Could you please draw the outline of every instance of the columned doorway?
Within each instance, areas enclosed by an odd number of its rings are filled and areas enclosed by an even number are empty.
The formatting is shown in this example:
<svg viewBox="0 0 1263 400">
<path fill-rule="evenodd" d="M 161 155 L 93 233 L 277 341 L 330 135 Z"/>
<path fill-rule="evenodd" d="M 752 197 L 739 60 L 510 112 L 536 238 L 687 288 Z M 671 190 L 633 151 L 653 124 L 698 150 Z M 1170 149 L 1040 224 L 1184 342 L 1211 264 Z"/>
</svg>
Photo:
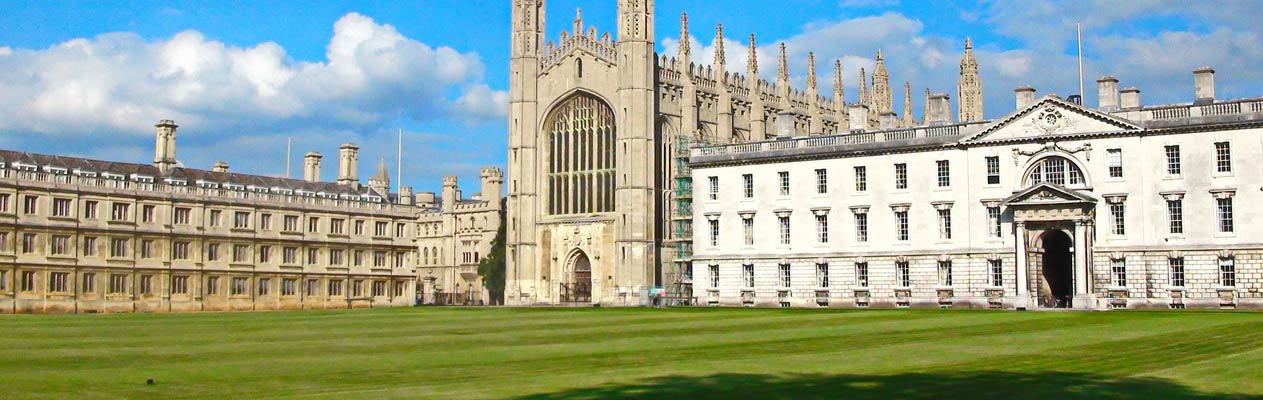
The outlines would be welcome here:
<svg viewBox="0 0 1263 400">
<path fill-rule="evenodd" d="M 1073 241 L 1067 234 L 1060 230 L 1047 230 L 1041 237 L 1042 246 L 1041 269 L 1042 280 L 1039 285 L 1039 306 L 1047 308 L 1073 308 L 1075 262 L 1072 251 L 1073 247 Z"/>
<path fill-rule="evenodd" d="M 1007 207 L 1006 213 L 1011 212 L 1015 235 L 1016 283 L 1013 302 L 1014 308 L 1025 309 L 1031 306 L 1045 308 L 1092 308 L 1094 304 L 1092 292 L 1090 257 L 1094 219 L 1095 199 L 1083 193 L 1047 183 L 1042 183 L 1023 190 L 999 202 Z"/>
</svg>

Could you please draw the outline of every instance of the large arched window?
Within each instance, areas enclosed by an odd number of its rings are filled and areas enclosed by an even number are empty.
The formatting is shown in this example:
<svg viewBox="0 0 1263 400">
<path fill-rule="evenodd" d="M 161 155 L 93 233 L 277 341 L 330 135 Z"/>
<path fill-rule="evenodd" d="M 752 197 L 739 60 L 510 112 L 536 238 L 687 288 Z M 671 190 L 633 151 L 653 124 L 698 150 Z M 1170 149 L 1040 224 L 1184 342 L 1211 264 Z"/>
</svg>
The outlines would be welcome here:
<svg viewBox="0 0 1263 400">
<path fill-rule="evenodd" d="M 1025 179 L 1025 186 L 1028 187 L 1037 185 L 1043 183 L 1049 183 L 1061 186 L 1081 186 L 1086 184 L 1084 176 L 1080 169 L 1076 164 L 1065 158 L 1056 156 L 1049 156 L 1038 161 L 1029 169 Z"/>
<path fill-rule="evenodd" d="M 550 112 L 545 120 L 544 129 L 549 138 L 550 156 L 548 179 L 548 210 L 551 215 L 566 215 L 611 212 L 614 207 L 614 182 L 616 129 L 613 110 L 601 100 L 587 93 L 578 93 L 559 104 Z"/>
</svg>

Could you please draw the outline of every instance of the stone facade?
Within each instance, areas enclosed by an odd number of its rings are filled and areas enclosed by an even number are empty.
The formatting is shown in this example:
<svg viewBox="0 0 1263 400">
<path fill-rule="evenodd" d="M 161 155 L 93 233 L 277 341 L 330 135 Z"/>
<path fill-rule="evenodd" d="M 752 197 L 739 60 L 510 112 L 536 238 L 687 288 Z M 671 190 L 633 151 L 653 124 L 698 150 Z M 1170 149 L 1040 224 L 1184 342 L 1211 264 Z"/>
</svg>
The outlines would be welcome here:
<svg viewBox="0 0 1263 400">
<path fill-rule="evenodd" d="M 502 222 L 502 207 L 501 200 L 503 173 L 500 168 L 484 167 L 480 174 L 481 191 L 468 199 L 463 199 L 456 176 L 445 177 L 441 198 L 436 199 L 433 193 L 422 193 L 417 195 L 417 205 L 425 210 L 418 218 L 418 243 L 420 250 L 418 271 L 420 300 L 425 304 L 454 304 L 477 305 L 488 304 L 489 298 L 478 272 L 478 266 L 482 258 L 491 252 L 492 242 Z"/>
</svg>

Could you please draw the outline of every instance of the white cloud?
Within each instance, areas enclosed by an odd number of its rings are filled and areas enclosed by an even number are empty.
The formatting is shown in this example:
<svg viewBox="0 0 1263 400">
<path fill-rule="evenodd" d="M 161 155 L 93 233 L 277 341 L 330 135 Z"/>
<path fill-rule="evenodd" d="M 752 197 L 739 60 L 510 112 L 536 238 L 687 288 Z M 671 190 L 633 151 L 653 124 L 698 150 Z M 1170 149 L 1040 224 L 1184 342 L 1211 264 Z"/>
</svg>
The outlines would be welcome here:
<svg viewBox="0 0 1263 400">
<path fill-rule="evenodd" d="M 9 47 L 4 46 L 0 46 L 0 56 L 7 56 L 11 54 L 12 54 L 12 49 Z"/>
<path fill-rule="evenodd" d="M 474 123 L 490 119 L 495 120 L 507 117 L 508 111 L 508 100 L 509 96 L 507 91 L 494 91 L 488 86 L 484 84 L 478 84 L 466 89 L 464 94 L 455 101 L 455 109 L 460 111 L 456 114 L 466 117 L 466 122 Z"/>
</svg>

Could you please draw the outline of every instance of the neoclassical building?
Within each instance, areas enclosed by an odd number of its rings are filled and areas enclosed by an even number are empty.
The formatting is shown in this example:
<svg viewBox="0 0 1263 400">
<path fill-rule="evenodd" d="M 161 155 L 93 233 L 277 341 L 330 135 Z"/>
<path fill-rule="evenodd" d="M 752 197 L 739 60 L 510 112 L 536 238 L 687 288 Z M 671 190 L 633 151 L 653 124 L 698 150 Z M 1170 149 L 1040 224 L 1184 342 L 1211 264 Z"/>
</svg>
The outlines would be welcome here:
<svg viewBox="0 0 1263 400">
<path fill-rule="evenodd" d="M 866 70 L 858 70 L 860 93 L 856 101 L 846 102 L 840 61 L 834 61 L 832 98 L 818 91 L 814 56 L 810 57 L 806 89 L 791 88 L 783 43 L 775 74 L 761 75 L 752 34 L 744 66 L 730 65 L 722 42 L 722 26 L 716 26 L 715 55 L 707 67 L 694 62 L 689 44 L 687 16 L 681 16 L 681 47 L 675 56 L 655 53 L 654 0 L 618 0 L 617 36 L 587 25 L 578 13 L 556 41 L 545 40 L 545 0 L 516 0 L 511 3 L 512 15 L 508 179 L 508 265 L 506 295 L 508 304 L 598 303 L 608 305 L 648 304 L 653 287 L 663 288 L 669 301 L 686 302 L 692 298 L 693 235 L 691 145 L 758 142 L 786 135 L 776 127 L 823 135 L 844 134 L 856 129 L 905 128 L 920 124 L 912 118 L 911 84 L 904 83 L 903 114 L 895 112 L 889 74 L 880 51 L 870 80 Z M 963 100 L 959 115 L 962 121 L 979 121 L 982 116 L 981 78 L 967 42 L 957 92 Z M 926 103 L 934 107 L 927 120 L 948 121 L 953 118 L 946 94 L 926 93 Z"/>
<path fill-rule="evenodd" d="M 810 307 L 923 307 L 1116 309 L 1121 308 L 1263 308 L 1263 227 L 1251 222 L 1263 217 L 1251 204 L 1262 200 L 1263 172 L 1263 99 L 1216 100 L 1213 69 L 1194 70 L 1192 103 L 1158 106 L 1141 105 L 1138 88 L 1119 89 L 1116 77 L 1099 78 L 1096 108 L 1050 94 L 1037 98 L 1032 87 L 1015 89 L 1016 110 L 995 120 L 970 122 L 931 119 L 928 124 L 896 129 L 852 128 L 839 134 L 786 125 L 777 140 L 693 148 L 690 160 L 695 187 L 694 216 L 693 294 L 702 305 Z"/>
<path fill-rule="evenodd" d="M 311 151 L 303 157 L 303 179 L 287 179 L 231 172 L 226 163 L 216 163 L 211 170 L 188 168 L 176 161 L 176 124 L 166 119 L 156 125 L 155 158 L 152 164 L 125 163 L 0 150 L 0 313 L 52 313 L 163 312 L 346 308 L 440 304 L 478 304 L 487 302 L 476 268 L 500 225 L 501 170 L 490 166 L 482 170 L 482 194 L 463 201 L 454 176 L 445 178 L 442 198 L 404 186 L 393 194 L 384 158 L 364 185 L 358 176 L 359 148 L 351 143 L 340 146 L 336 181 L 321 181 L 322 154 Z"/>
</svg>

